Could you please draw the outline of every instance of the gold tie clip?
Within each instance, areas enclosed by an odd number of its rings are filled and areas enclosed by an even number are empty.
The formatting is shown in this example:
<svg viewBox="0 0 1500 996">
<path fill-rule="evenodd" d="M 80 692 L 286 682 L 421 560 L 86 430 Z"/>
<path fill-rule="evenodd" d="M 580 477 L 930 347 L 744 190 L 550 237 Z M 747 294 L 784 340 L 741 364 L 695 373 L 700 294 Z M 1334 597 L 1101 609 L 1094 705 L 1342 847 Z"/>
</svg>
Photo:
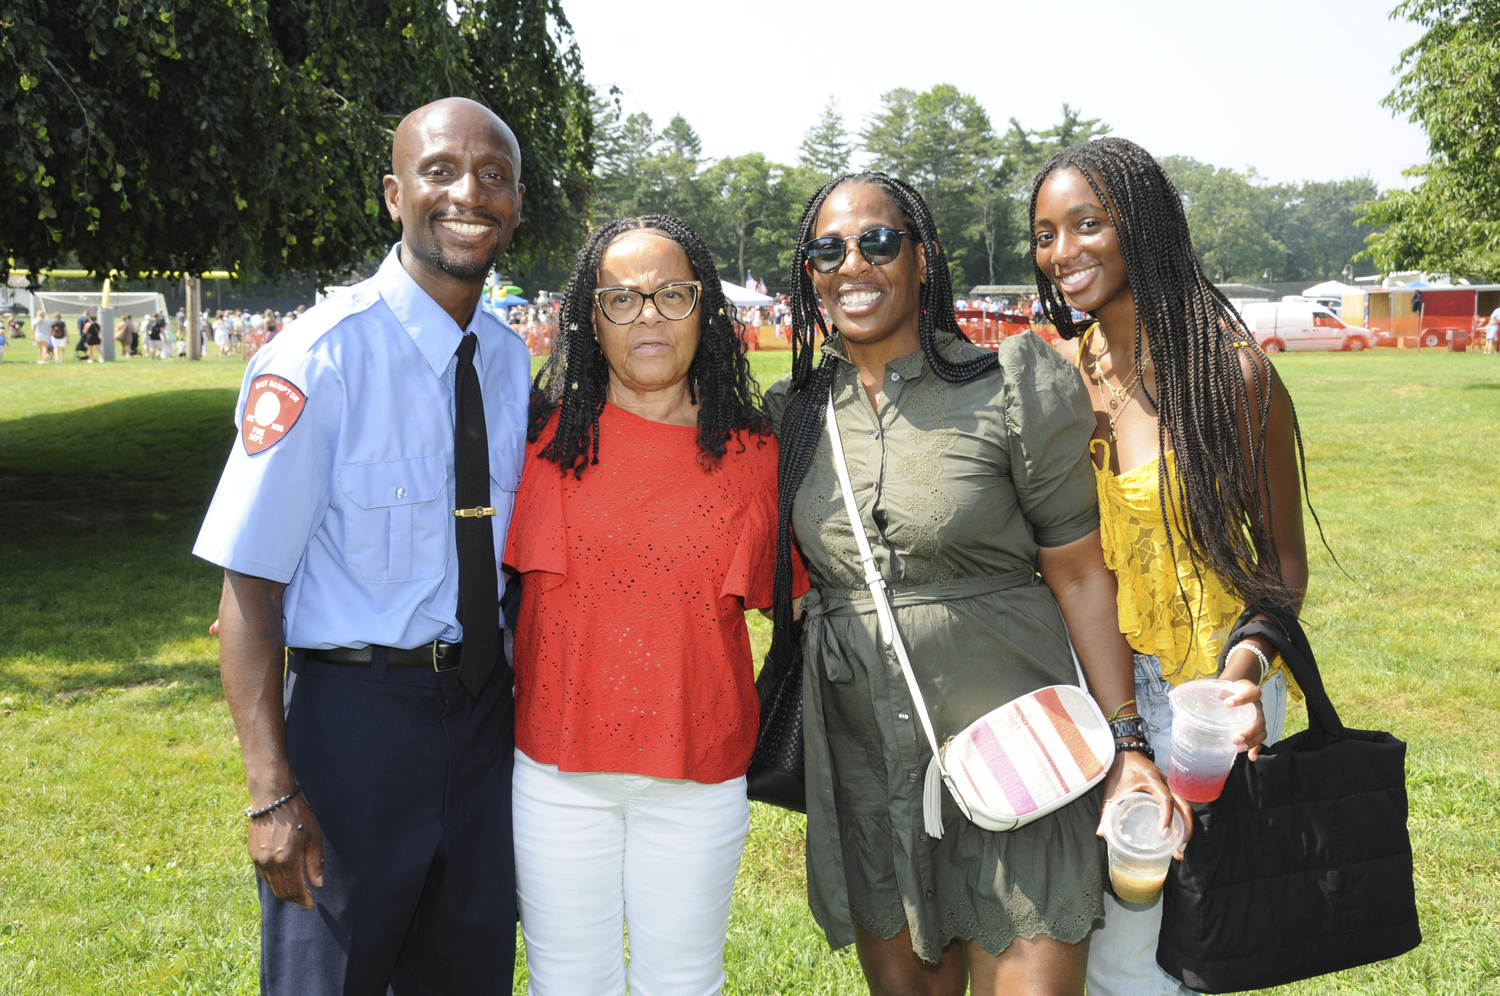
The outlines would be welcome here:
<svg viewBox="0 0 1500 996">
<path fill-rule="evenodd" d="M 497 515 L 497 509 L 494 507 L 475 507 L 473 508 L 455 509 L 452 514 L 457 517 L 480 517 L 493 516 Z"/>
</svg>

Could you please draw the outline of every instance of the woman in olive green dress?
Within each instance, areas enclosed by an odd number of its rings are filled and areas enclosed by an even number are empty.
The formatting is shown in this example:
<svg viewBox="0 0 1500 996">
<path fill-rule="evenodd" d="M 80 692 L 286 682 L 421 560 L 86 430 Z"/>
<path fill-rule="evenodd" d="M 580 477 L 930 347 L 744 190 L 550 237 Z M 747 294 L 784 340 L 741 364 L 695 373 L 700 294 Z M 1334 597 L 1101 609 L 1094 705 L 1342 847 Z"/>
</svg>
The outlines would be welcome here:
<svg viewBox="0 0 1500 996">
<path fill-rule="evenodd" d="M 854 942 L 872 994 L 977 994 L 1082 994 L 1088 934 L 1102 918 L 1101 800 L 1123 791 L 1150 790 L 1170 812 L 1171 795 L 1135 737 L 1126 737 L 1104 784 L 1058 811 L 1011 832 L 985 831 L 964 818 L 945 790 L 940 840 L 925 833 L 921 791 L 931 752 L 898 666 L 879 651 L 877 624 L 826 438 L 824 412 L 831 391 L 863 529 L 870 538 L 940 742 L 1009 700 L 1048 685 L 1076 682 L 1069 630 L 1095 699 L 1107 716 L 1133 696 L 1133 657 L 1115 622 L 1115 578 L 1102 561 L 1093 475 L 1086 448 L 1095 418 L 1078 376 L 1062 357 L 1028 331 L 990 352 L 968 343 L 954 320 L 947 265 L 927 206 L 912 188 L 881 173 L 865 173 L 833 179 L 810 201 L 802 221 L 793 269 L 794 373 L 766 392 L 767 407 L 781 438 L 779 621 L 791 618 L 789 536 L 794 536 L 816 585 L 804 600 L 804 723 L 808 812 L 808 888 L 813 914 L 835 948 Z M 827 336 L 819 365 L 811 363 L 815 331 Z"/>
</svg>

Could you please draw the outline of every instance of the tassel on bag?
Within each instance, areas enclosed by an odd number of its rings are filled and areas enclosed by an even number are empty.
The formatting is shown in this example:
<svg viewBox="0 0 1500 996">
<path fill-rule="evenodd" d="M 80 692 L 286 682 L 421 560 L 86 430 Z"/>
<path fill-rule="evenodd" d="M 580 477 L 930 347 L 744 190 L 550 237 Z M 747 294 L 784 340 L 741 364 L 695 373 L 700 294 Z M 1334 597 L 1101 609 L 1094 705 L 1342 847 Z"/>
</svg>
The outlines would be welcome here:
<svg viewBox="0 0 1500 996">
<path fill-rule="evenodd" d="M 941 766 L 938 758 L 936 754 L 931 758 L 925 778 L 923 800 L 924 826 L 929 836 L 935 839 L 941 839 L 943 835 L 941 816 L 943 777 Z"/>
</svg>

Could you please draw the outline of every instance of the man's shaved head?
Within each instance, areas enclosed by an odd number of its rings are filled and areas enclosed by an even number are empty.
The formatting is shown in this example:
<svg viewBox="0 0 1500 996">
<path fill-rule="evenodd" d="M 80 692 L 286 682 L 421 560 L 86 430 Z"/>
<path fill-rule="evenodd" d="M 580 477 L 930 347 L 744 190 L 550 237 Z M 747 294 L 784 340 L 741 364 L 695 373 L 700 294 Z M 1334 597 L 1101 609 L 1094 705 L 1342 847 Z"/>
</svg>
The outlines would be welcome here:
<svg viewBox="0 0 1500 996">
<path fill-rule="evenodd" d="M 392 146 L 392 169 L 398 176 L 401 172 L 402 163 L 419 154 L 431 131 L 457 127 L 468 128 L 473 127 L 493 129 L 509 153 L 515 168 L 515 179 L 520 180 L 521 158 L 518 141 L 509 126 L 489 108 L 471 99 L 459 97 L 449 97 L 434 101 L 410 112 L 399 123 L 394 135 Z"/>
<path fill-rule="evenodd" d="M 435 101 L 411 112 L 398 125 L 392 142 L 392 173 L 384 178 L 385 198 L 390 216 L 402 224 L 403 264 L 420 284 L 456 282 L 477 294 L 498 255 L 508 247 L 520 217 L 524 186 L 520 183 L 521 155 L 515 134 L 495 113 L 475 100 L 455 97 Z"/>
</svg>

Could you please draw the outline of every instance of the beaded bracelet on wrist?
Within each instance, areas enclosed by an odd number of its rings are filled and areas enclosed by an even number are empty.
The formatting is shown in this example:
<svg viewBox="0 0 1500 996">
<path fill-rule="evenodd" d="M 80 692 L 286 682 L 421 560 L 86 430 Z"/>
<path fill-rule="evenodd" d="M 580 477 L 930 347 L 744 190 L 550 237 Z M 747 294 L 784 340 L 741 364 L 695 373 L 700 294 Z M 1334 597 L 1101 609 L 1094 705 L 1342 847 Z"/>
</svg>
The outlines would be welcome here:
<svg viewBox="0 0 1500 996">
<path fill-rule="evenodd" d="M 1271 662 L 1265 653 L 1256 645 L 1248 641 L 1242 641 L 1234 646 L 1226 656 L 1226 659 L 1236 651 L 1242 649 L 1249 650 L 1257 658 L 1261 668 L 1260 675 L 1257 685 L 1263 685 L 1268 677 L 1271 670 Z"/>
<path fill-rule="evenodd" d="M 297 784 L 291 792 L 266 806 L 259 809 L 247 808 L 244 813 L 247 819 L 254 820 L 270 814 L 296 797 L 303 792 L 303 786 Z"/>
<path fill-rule="evenodd" d="M 1142 754 L 1148 758 L 1148 760 L 1155 761 L 1155 754 L 1154 750 L 1148 743 L 1140 742 L 1116 742 L 1115 747 L 1116 753 L 1125 752 L 1137 752 Z"/>
</svg>

